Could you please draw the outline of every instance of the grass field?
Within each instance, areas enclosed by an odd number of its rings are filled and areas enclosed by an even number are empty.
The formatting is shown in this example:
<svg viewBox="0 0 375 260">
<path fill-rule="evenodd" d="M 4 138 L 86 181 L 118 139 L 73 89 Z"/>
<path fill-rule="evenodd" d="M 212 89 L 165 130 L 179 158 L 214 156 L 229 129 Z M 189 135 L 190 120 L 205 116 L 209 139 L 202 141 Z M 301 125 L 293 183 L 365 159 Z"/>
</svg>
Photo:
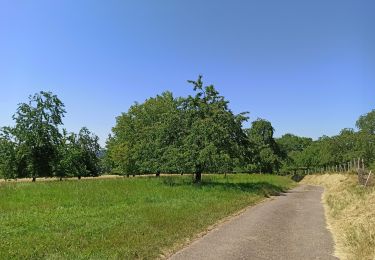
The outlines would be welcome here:
<svg viewBox="0 0 375 260">
<path fill-rule="evenodd" d="M 97 259 L 132 258 L 150 259 L 159 257 L 169 250 L 174 249 L 219 220 L 247 206 L 255 203 L 267 196 L 285 190 L 294 185 L 290 178 L 266 175 L 239 175 L 230 175 L 226 178 L 222 175 L 204 175 L 202 184 L 192 184 L 190 176 L 186 176 L 97 180 L 27 183 L 0 183 L 0 259 L 16 258 L 21 259 Z"/>
<path fill-rule="evenodd" d="M 321 185 L 325 187 L 325 191 L 323 196 L 323 200 L 325 205 L 329 227 L 332 231 L 336 246 L 336 254 L 340 259 L 344 260 L 348 259 L 353 260 L 361 259 L 362 260 L 375 260 L 375 187 L 369 188 L 365 188 L 358 185 L 357 176 L 352 174 L 325 174 L 323 175 L 314 175 L 306 176 L 302 183 Z"/>
</svg>

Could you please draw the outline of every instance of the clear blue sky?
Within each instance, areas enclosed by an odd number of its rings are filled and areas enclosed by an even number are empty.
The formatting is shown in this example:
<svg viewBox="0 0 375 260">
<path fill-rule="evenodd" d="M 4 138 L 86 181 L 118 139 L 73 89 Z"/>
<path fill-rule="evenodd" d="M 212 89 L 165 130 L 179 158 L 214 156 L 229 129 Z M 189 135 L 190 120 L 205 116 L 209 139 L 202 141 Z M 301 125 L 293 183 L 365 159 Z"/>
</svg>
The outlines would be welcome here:
<svg viewBox="0 0 375 260">
<path fill-rule="evenodd" d="M 19 103 L 27 100 L 28 95 L 43 90 L 54 91 L 65 103 L 68 113 L 65 119 L 65 127 L 71 131 L 77 131 L 81 126 L 86 126 L 100 136 L 102 145 L 115 122 L 115 117 L 126 111 L 134 101 L 141 101 L 169 89 L 176 95 L 186 95 L 193 92 L 185 80 L 197 78 L 198 74 L 203 74 L 205 82 L 214 84 L 221 93 L 231 101 L 231 107 L 235 112 L 250 111 L 251 120 L 261 117 L 271 121 L 278 136 L 288 132 L 316 138 L 324 134 L 331 135 L 337 134 L 342 128 L 353 127 L 358 116 L 375 108 L 375 1 L 345 0 L 284 1 L 274 0 L 243 1 L 229 0 L 143 1 L 139 0 L 129 1 L 40 1 L 0 0 L 0 126 L 12 124 L 11 117 Z"/>
</svg>

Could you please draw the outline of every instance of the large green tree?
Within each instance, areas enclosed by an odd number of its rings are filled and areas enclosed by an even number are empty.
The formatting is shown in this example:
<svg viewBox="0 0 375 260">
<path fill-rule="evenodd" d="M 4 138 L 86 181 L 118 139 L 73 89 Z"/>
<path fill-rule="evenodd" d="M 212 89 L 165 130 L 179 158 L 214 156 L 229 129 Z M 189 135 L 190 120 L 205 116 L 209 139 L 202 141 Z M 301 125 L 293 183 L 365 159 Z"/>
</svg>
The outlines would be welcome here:
<svg viewBox="0 0 375 260">
<path fill-rule="evenodd" d="M 127 174 L 145 173 L 176 172 L 181 173 L 186 172 L 195 174 L 195 180 L 199 183 L 203 172 L 224 172 L 231 171 L 243 154 L 246 137 L 242 129 L 242 122 L 247 119 L 244 113 L 236 115 L 228 108 L 228 103 L 216 90 L 212 85 L 204 86 L 201 75 L 197 81 L 189 81 L 193 86 L 196 95 L 183 98 L 174 98 L 170 92 L 166 92 L 153 98 L 148 99 L 142 104 L 135 103 L 128 111 L 117 118 L 116 126 L 113 128 L 111 137 L 107 140 L 107 154 L 119 172 Z"/>
<path fill-rule="evenodd" d="M 149 98 L 142 104 L 135 103 L 128 111 L 117 118 L 116 126 L 112 130 L 112 134 L 107 142 L 107 156 L 112 160 L 116 170 L 120 173 L 129 174 L 150 173 L 154 173 L 158 174 L 162 171 L 173 171 L 173 163 L 170 163 L 173 159 L 168 151 L 179 141 L 181 130 L 179 126 L 180 122 L 179 100 L 174 98 L 171 92 L 166 92 L 153 98 Z"/>
<path fill-rule="evenodd" d="M 20 104 L 15 115 L 13 117 L 16 123 L 15 127 L 10 131 L 13 136 L 15 141 L 19 147 L 18 148 L 25 157 L 27 175 L 35 180 L 36 177 L 52 176 L 58 163 L 58 149 L 62 137 L 59 130 L 59 126 L 61 126 L 65 111 L 64 105 L 57 96 L 49 92 L 41 92 L 29 97 L 29 102 Z"/>
<path fill-rule="evenodd" d="M 195 173 L 195 181 L 199 183 L 203 172 L 225 172 L 232 171 L 233 169 L 244 154 L 244 145 L 246 142 L 246 136 L 242 128 L 242 123 L 247 120 L 246 113 L 234 114 L 228 107 L 229 102 L 215 89 L 213 85 L 203 86 L 202 75 L 195 81 L 190 81 L 196 94 L 185 99 L 182 106 L 185 132 L 183 135 L 183 144 L 180 149 L 179 153 L 184 155 L 185 160 L 184 164 L 186 171 Z"/>
</svg>

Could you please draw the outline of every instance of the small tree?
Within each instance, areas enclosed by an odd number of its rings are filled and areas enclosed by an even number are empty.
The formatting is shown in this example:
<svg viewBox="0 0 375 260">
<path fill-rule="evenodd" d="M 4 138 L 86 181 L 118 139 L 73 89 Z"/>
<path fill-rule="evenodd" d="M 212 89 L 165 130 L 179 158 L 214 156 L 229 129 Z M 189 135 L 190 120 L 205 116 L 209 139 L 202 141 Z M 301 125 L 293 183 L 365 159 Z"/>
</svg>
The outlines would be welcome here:
<svg viewBox="0 0 375 260">
<path fill-rule="evenodd" d="M 87 176 L 98 176 L 100 173 L 100 160 L 99 158 L 100 146 L 98 143 L 98 137 L 92 134 L 88 129 L 84 127 L 80 131 L 78 135 L 73 133 L 68 134 L 64 130 L 64 141 L 61 147 L 60 151 L 61 157 L 59 166 L 59 170 L 57 171 L 57 175 L 60 179 L 66 176 L 74 176 L 79 178 Z"/>
<path fill-rule="evenodd" d="M 12 130 L 9 128 L 3 128 L 0 132 L 0 178 L 10 179 L 15 178 L 16 178 L 18 174 L 17 159 L 17 147 L 15 143 L 12 139 L 11 135 L 9 131 Z"/>
<path fill-rule="evenodd" d="M 77 147 L 80 151 L 80 161 L 82 165 L 87 169 L 82 176 L 98 176 L 100 173 L 99 160 L 100 146 L 98 142 L 99 140 L 98 136 L 92 134 L 85 126 L 79 131 L 78 135 L 77 144 L 76 142 Z"/>
<path fill-rule="evenodd" d="M 375 134 L 375 109 L 370 112 L 359 117 L 359 118 L 356 123 L 357 128 L 361 131 L 371 134 Z"/>
<path fill-rule="evenodd" d="M 265 172 L 269 173 L 278 172 L 281 165 L 282 154 L 273 136 L 274 132 L 274 129 L 269 121 L 262 119 L 258 119 L 253 122 L 251 128 L 247 130 L 250 145 L 253 147 L 253 154 L 255 154 L 252 162 L 256 169 L 260 172 Z"/>
</svg>

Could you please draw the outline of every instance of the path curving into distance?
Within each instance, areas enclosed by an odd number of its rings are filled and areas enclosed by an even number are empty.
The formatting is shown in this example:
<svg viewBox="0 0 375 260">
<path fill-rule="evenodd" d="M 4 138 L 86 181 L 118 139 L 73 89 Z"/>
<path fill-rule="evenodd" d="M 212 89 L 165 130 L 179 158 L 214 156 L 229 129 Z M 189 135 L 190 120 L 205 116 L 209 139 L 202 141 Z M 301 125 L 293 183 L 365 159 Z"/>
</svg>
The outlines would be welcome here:
<svg viewBox="0 0 375 260">
<path fill-rule="evenodd" d="M 273 259 L 282 260 L 321 259 L 328 260 L 337 258 L 333 256 L 334 248 L 332 237 L 326 226 L 323 206 L 321 200 L 323 188 L 321 187 L 306 185 L 300 185 L 300 186 L 270 200 L 247 209 L 244 213 L 221 225 L 187 247 L 173 255 L 170 259 L 174 260 L 185 259 L 224 259 L 228 260 L 233 259 Z"/>
</svg>

